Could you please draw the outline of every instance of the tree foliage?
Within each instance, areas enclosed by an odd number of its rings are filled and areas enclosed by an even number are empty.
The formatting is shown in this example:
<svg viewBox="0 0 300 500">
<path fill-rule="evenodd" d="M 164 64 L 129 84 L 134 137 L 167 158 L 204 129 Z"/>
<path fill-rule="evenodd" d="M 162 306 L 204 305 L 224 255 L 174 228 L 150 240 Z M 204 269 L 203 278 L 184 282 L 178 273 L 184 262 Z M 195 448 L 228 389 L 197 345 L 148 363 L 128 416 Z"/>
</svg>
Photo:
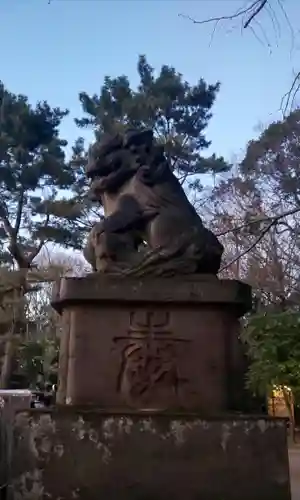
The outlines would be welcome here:
<svg viewBox="0 0 300 500">
<path fill-rule="evenodd" d="M 113 132 L 132 127 L 138 128 L 145 127 L 153 127 L 157 139 L 165 145 L 166 154 L 172 166 L 183 181 L 191 174 L 217 173 L 227 171 L 230 167 L 223 158 L 218 158 L 214 155 L 207 157 L 201 155 L 210 145 L 205 134 L 206 128 L 212 116 L 212 108 L 220 87 L 220 83 L 208 84 L 201 78 L 196 85 L 191 85 L 171 66 L 163 65 L 157 75 L 144 56 L 139 56 L 137 68 L 139 83 L 135 90 L 131 86 L 128 77 L 123 75 L 115 78 L 106 76 L 99 95 L 90 96 L 82 91 L 79 96 L 85 114 L 84 118 L 76 120 L 80 127 L 94 126 L 98 138 L 105 132 Z M 198 181 L 195 187 L 200 187 Z"/>
<path fill-rule="evenodd" d="M 275 385 L 282 387 L 287 386 L 291 388 L 295 396 L 299 398 L 300 382 L 300 334 L 300 288 L 299 284 L 300 270 L 300 222 L 299 218 L 300 206 L 300 189 L 299 178 L 300 150 L 299 135 L 300 113 L 297 109 L 284 119 L 271 124 L 263 130 L 258 139 L 250 141 L 241 162 L 235 166 L 230 176 L 220 182 L 213 192 L 210 208 L 210 214 L 212 221 L 222 234 L 223 241 L 226 251 L 223 273 L 230 277 L 245 280 L 253 286 L 255 312 L 248 319 L 243 335 L 251 362 L 249 374 L 249 384 L 253 390 L 266 393 Z"/>
<path fill-rule="evenodd" d="M 70 164 L 66 161 L 64 149 L 67 142 L 59 137 L 59 126 L 68 112 L 57 107 L 53 108 L 45 101 L 39 103 L 34 107 L 30 105 L 26 96 L 12 94 L 1 82 L 0 87 L 0 198 L 1 246 L 2 253 L 0 257 L 3 263 L 14 263 L 20 268 L 28 268 L 45 243 L 50 241 L 65 246 L 81 247 L 82 235 L 77 229 L 76 223 L 81 214 L 78 206 L 70 204 L 66 199 L 62 199 L 62 190 L 71 189 L 75 180 L 74 172 Z"/>
<path fill-rule="evenodd" d="M 299 174 L 300 150 L 299 135 L 300 113 L 298 109 L 281 121 L 270 124 L 261 134 L 259 138 L 249 142 L 244 158 L 236 167 L 228 178 L 219 183 L 213 194 L 213 212 L 216 223 L 221 222 L 225 235 L 225 246 L 235 245 L 238 249 L 234 261 L 239 260 L 241 265 L 247 266 L 248 259 L 260 252 L 260 268 L 268 268 L 270 253 L 277 262 L 277 269 L 281 266 L 283 275 L 288 273 L 295 285 L 300 274 L 299 250 L 300 246 L 299 236 L 300 226 L 299 214 L 300 210 L 300 191 Z M 228 258 L 227 265 L 233 260 Z M 238 258 L 242 254 L 243 259 Z"/>
<path fill-rule="evenodd" d="M 39 384 L 43 387 L 49 383 L 53 384 L 57 383 L 58 356 L 59 350 L 59 341 L 57 336 L 52 339 L 44 338 L 38 339 L 24 340 L 20 345 L 17 351 L 17 356 L 18 374 L 23 380 L 27 387 L 35 390 Z"/>
<path fill-rule="evenodd" d="M 243 331 L 243 339 L 247 346 L 251 363 L 248 375 L 248 384 L 255 391 L 265 394 L 269 394 L 274 387 L 286 387 L 292 390 L 295 399 L 299 401 L 300 393 L 300 312 L 299 311 L 278 311 L 271 313 L 264 313 L 253 315 L 249 320 L 248 324 Z"/>
<path fill-rule="evenodd" d="M 24 296 L 17 294 L 17 299 L 14 303 L 8 292 L 14 290 L 15 284 L 19 282 L 18 276 L 20 272 L 0 269 L 0 304 L 0 359 L 4 353 L 4 367 L 9 363 L 7 369 L 2 371 L 1 377 L 2 387 L 25 388 L 29 386 L 35 388 L 37 384 L 44 386 L 48 383 L 56 383 L 57 371 L 59 340 L 61 333 L 61 319 L 51 306 L 52 289 L 53 283 L 63 276 L 70 275 L 82 275 L 86 269 L 84 260 L 55 252 L 49 263 L 49 255 L 45 252 L 38 259 L 39 270 L 30 270 L 27 274 L 27 281 L 31 286 Z M 16 315 L 20 319 L 20 314 L 15 315 L 15 308 L 19 308 L 22 314 L 22 320 L 15 326 L 14 319 Z M 11 355 L 5 364 L 5 351 L 11 347 Z M 7 331 L 14 334 L 5 339 L 2 334 Z M 1 339 L 6 340 L 5 344 L 1 343 Z"/>
<path fill-rule="evenodd" d="M 277 212 L 283 208 L 295 208 L 295 213 L 300 210 L 300 168 L 299 164 L 300 152 L 300 110 L 297 109 L 284 119 L 270 124 L 262 133 L 258 140 L 249 141 L 245 157 L 240 166 L 241 174 L 250 181 L 259 181 L 259 187 L 267 188 L 269 193 L 271 189 L 273 194 L 271 209 Z"/>
<path fill-rule="evenodd" d="M 80 223 L 83 213 L 83 205 L 72 199 L 78 195 L 77 191 L 72 198 L 72 189 L 78 176 L 71 163 L 66 161 L 65 152 L 66 141 L 60 138 L 59 129 L 62 121 L 69 112 L 58 107 L 52 108 L 46 101 L 40 102 L 33 106 L 28 102 L 27 96 L 12 94 L 0 81 L 0 267 L 5 298 L 5 310 L 11 321 L 0 321 L 1 327 L 6 326 L 7 330 L 2 338 L 0 352 L 2 356 L 1 373 L 1 386 L 6 387 L 9 381 L 14 362 L 15 347 L 19 336 L 24 334 L 26 327 L 26 315 L 25 310 L 28 293 L 38 289 L 37 281 L 43 281 L 49 279 L 40 270 L 32 285 L 32 267 L 36 265 L 36 260 L 44 246 L 50 242 L 66 247 L 80 248 L 85 234 Z M 11 274 L 3 276 L 4 268 Z M 13 280 L 13 285 L 7 284 Z"/>
</svg>

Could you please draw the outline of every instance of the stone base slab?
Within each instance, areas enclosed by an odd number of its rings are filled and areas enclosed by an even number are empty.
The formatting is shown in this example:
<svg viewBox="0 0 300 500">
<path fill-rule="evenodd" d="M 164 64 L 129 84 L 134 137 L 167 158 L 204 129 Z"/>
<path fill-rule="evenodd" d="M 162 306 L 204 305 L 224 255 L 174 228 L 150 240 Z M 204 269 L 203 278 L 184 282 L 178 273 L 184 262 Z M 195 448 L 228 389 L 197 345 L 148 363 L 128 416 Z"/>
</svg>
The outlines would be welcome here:
<svg viewBox="0 0 300 500">
<path fill-rule="evenodd" d="M 204 419 L 198 415 L 135 412 L 125 414 L 92 410 L 81 410 L 70 406 L 53 411 L 31 410 L 17 413 L 14 423 L 13 460 L 11 465 L 10 491 L 12 500 L 24 498 L 39 500 L 98 500 L 102 499 L 119 500 L 290 500 L 289 470 L 286 437 L 286 422 L 282 419 L 275 419 L 263 417 L 229 417 L 217 419 Z"/>
<path fill-rule="evenodd" d="M 251 287 L 247 284 L 236 280 L 220 279 L 212 275 L 191 275 L 168 278 L 155 278 L 147 277 L 143 278 L 115 277 L 99 273 L 92 273 L 84 277 L 62 278 L 53 290 L 52 306 L 60 313 L 66 308 L 71 305 L 86 303 L 96 303 L 149 303 L 204 304 L 217 304 L 233 308 L 240 317 L 252 307 Z"/>
</svg>

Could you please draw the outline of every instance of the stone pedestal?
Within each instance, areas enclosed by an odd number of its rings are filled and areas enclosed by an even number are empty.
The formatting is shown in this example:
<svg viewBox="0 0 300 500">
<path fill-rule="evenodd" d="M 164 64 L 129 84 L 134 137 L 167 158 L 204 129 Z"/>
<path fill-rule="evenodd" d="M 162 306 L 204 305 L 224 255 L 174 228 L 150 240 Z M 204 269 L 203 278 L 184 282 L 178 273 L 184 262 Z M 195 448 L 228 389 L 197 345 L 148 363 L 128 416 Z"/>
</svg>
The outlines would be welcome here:
<svg viewBox="0 0 300 500">
<path fill-rule="evenodd" d="M 83 278 L 67 278 L 62 280 L 55 294 L 53 305 L 63 318 L 59 373 L 58 404 L 97 405 L 102 408 L 176 410 L 196 411 L 211 415 L 239 409 L 242 400 L 243 382 L 243 357 L 238 337 L 239 317 L 251 308 L 251 291 L 249 286 L 233 280 L 219 280 L 213 277 L 198 277 L 170 279 L 119 279 L 94 274 Z"/>
<path fill-rule="evenodd" d="M 238 337 L 240 316 L 251 307 L 250 287 L 239 282 L 200 277 L 155 280 L 151 279 L 114 279 L 98 274 L 82 278 L 69 278 L 62 281 L 55 293 L 53 305 L 63 318 L 59 373 L 58 407 L 52 411 L 33 410 L 17 414 L 14 421 L 13 458 L 8 481 L 13 500 L 24 498 L 63 500 L 96 500 L 108 497 L 112 500 L 290 500 L 289 472 L 286 439 L 286 424 L 285 420 L 236 415 L 233 410 L 243 410 L 244 388 L 244 356 Z"/>
<path fill-rule="evenodd" d="M 147 415 L 141 412 L 121 414 L 96 410 L 80 410 L 73 407 L 62 407 L 53 412 L 36 410 L 20 413 L 15 417 L 13 446 L 14 450 L 10 481 L 10 498 L 14 500 L 26 499 L 45 500 L 100 500 L 104 499 L 121 500 L 290 500 L 289 472 L 286 442 L 285 421 L 280 419 L 241 417 L 228 417 L 221 419 L 204 419 L 197 415 L 152 413 Z"/>
</svg>

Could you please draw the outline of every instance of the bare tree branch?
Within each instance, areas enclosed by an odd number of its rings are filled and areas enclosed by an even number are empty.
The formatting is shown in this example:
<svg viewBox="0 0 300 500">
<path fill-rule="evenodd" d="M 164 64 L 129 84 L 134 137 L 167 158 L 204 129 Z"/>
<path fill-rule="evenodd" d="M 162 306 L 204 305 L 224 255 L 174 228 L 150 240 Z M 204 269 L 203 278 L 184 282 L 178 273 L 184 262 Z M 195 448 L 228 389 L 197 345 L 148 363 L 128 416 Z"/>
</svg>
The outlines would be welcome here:
<svg viewBox="0 0 300 500">
<path fill-rule="evenodd" d="M 268 40 L 266 34 L 258 21 L 258 18 L 263 10 L 268 13 L 272 23 L 276 38 L 280 35 L 280 26 L 270 0 L 254 0 L 246 7 L 232 14 L 200 20 L 197 20 L 190 16 L 185 14 L 178 14 L 179 16 L 188 20 L 195 24 L 201 25 L 214 23 L 214 26 L 211 38 L 213 38 L 218 24 L 223 21 L 227 22 L 237 19 L 242 19 L 242 29 L 250 29 L 261 44 L 262 41 L 253 28 L 254 21 L 259 26 L 261 30 L 266 43 L 270 50 L 271 46 Z M 285 116 L 288 110 L 291 110 L 295 102 L 295 98 L 300 89 L 300 71 L 297 71 L 295 75 L 289 90 L 284 95 L 281 100 L 280 108 L 284 116 Z M 293 51 L 295 38 L 295 32 L 281 0 L 277 0 L 278 5 L 284 17 L 290 31 L 292 44 L 291 42 L 291 53 Z"/>
<path fill-rule="evenodd" d="M 24 200 L 24 190 L 25 189 L 21 188 L 20 197 L 18 202 L 18 206 L 17 210 L 15 226 L 14 230 L 17 237 L 20 227 L 21 223 L 22 215 Z"/>
<path fill-rule="evenodd" d="M 262 10 L 266 5 L 268 2 L 268 0 L 262 0 L 255 10 L 254 11 L 250 16 L 246 22 L 244 23 L 243 28 L 245 29 L 250 25 L 253 20 Z M 254 3 L 252 6 L 253 9 L 254 5 Z M 258 2 L 253 2 L 256 3 Z"/>
<path fill-rule="evenodd" d="M 239 9 L 236 13 L 230 15 L 215 17 L 210 18 L 202 20 L 197 20 L 187 15 L 183 14 L 179 14 L 178 16 L 189 20 L 195 24 L 203 25 L 204 24 L 215 23 L 217 24 L 222 21 L 228 21 L 232 20 L 237 19 L 245 15 L 249 16 L 243 24 L 244 29 L 248 28 L 254 19 L 262 10 L 268 2 L 268 0 L 255 0 L 247 7 L 243 9 Z"/>
<path fill-rule="evenodd" d="M 43 236 L 40 240 L 40 242 L 36 249 L 32 252 L 30 254 L 28 257 L 28 260 L 29 266 L 30 268 L 33 261 L 39 253 L 46 242 L 46 238 L 44 237 Z M 44 225 L 44 229 L 46 229 L 48 227 L 50 216 L 49 212 L 46 216 L 45 224 Z"/>
<path fill-rule="evenodd" d="M 216 234 L 217 237 L 223 236 L 230 233 L 234 233 L 238 232 L 243 229 L 250 226 L 265 222 L 273 222 L 275 219 L 275 223 L 278 223 L 281 219 L 289 216 L 294 214 L 298 212 L 300 212 L 300 207 L 299 207 L 292 209 L 281 213 L 281 214 L 274 216 L 269 216 L 258 218 L 245 222 L 241 225 L 235 226 L 227 230 L 217 233 Z"/>
<path fill-rule="evenodd" d="M 236 257 L 222 267 L 221 266 L 220 272 L 224 271 L 226 269 L 236 262 L 242 257 L 244 256 L 257 246 L 256 245 L 264 238 L 264 237 L 274 225 L 276 225 L 281 218 L 289 216 L 294 214 L 300 212 L 300 208 L 299 207 L 292 209 L 291 210 L 273 217 L 271 221 L 261 233 L 255 241 L 247 248 Z"/>
<path fill-rule="evenodd" d="M 280 109 L 282 109 L 283 115 L 285 116 L 287 112 L 287 110 L 292 108 L 294 104 L 296 95 L 300 89 L 300 71 L 298 72 L 297 72 L 290 88 L 284 95 L 281 100 L 281 104 Z"/>
</svg>

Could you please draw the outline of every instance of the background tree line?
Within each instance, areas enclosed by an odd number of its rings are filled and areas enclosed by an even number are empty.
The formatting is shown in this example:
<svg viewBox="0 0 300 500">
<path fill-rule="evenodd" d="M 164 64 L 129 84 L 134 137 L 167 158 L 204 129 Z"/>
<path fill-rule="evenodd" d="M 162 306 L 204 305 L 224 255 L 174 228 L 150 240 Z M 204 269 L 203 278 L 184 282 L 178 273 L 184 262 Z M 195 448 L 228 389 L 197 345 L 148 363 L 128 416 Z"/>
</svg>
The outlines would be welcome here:
<svg viewBox="0 0 300 500">
<path fill-rule="evenodd" d="M 300 258 L 299 218 L 300 204 L 299 158 L 300 111 L 296 109 L 281 121 L 270 125 L 248 144 L 243 159 L 232 164 L 213 154 L 207 131 L 218 93 L 222 88 L 219 82 L 208 83 L 202 78 L 195 84 L 189 84 L 175 68 L 164 65 L 156 72 L 144 56 L 140 56 L 137 65 L 139 84 L 134 89 L 126 76 L 106 77 L 98 94 L 91 96 L 82 91 L 79 95 L 83 114 L 75 119 L 79 128 L 91 127 L 97 139 L 105 131 L 117 131 L 127 127 L 153 127 L 158 141 L 164 144 L 167 158 L 203 219 L 221 237 L 226 249 L 221 274 L 250 282 L 253 287 L 255 298 L 255 309 L 245 320 L 243 338 L 251 360 L 248 382 L 252 389 L 266 394 L 273 385 L 291 387 L 297 397 L 300 385 L 298 340 L 300 331 L 300 288 L 299 284 Z M 51 283 L 64 274 L 83 273 L 89 268 L 79 256 L 76 261 L 67 254 L 69 249 L 81 250 L 92 223 L 100 216 L 101 208 L 93 205 L 86 196 L 87 186 L 84 172 L 88 146 L 80 136 L 72 147 L 71 154 L 66 154 L 67 141 L 60 136 L 60 124 L 69 111 L 48 105 L 47 101 L 32 105 L 25 96 L 12 94 L 2 83 L 0 89 L 0 327 L 1 387 L 34 386 L 39 381 L 55 380 L 59 327 L 59 319 L 50 307 Z"/>
</svg>

